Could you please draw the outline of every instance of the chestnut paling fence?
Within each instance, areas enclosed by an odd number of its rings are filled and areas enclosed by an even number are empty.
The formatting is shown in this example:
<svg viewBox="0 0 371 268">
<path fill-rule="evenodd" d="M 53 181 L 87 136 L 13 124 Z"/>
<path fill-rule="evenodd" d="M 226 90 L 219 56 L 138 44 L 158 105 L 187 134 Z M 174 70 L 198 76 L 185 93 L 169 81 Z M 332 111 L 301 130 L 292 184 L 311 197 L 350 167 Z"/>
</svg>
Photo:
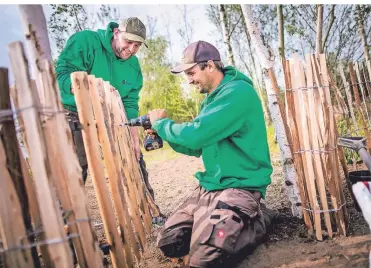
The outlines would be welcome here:
<svg viewBox="0 0 371 268">
<path fill-rule="evenodd" d="M 103 267 L 102 258 L 82 178 L 81 171 L 74 147 L 71 133 L 60 98 L 52 64 L 46 61 L 38 62 L 39 70 L 37 77 L 42 88 L 37 88 L 35 82 L 30 79 L 27 62 L 22 42 L 9 43 L 9 54 L 14 75 L 15 87 L 9 87 L 8 70 L 4 68 L 0 69 L 0 232 L 0 254 L 6 267 L 40 267 L 40 257 L 46 267 L 73 267 L 73 255 L 69 243 L 72 243 L 80 267 Z M 146 189 L 140 169 L 132 148 L 132 140 L 130 132 L 124 124 L 127 120 L 121 99 L 117 91 L 112 91 L 109 83 L 82 72 L 76 72 L 71 75 L 89 168 L 104 228 L 104 235 L 110 247 L 110 255 L 113 267 L 134 267 L 134 263 L 139 260 L 146 245 L 146 235 L 151 233 L 152 216 L 159 216 L 159 210 Z M 24 151 L 28 154 L 27 160 L 23 155 L 17 135 L 22 139 Z"/>
</svg>

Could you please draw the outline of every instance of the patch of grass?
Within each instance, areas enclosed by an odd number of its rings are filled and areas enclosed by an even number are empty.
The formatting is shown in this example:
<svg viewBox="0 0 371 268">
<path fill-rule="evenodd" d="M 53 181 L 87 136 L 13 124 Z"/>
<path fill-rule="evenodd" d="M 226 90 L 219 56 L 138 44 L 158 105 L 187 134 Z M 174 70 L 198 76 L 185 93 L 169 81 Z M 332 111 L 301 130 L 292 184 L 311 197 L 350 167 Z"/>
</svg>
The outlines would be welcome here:
<svg viewBox="0 0 371 268">
<path fill-rule="evenodd" d="M 171 148 L 167 142 L 164 142 L 163 148 L 151 151 L 148 151 L 142 150 L 143 156 L 145 161 L 149 163 L 157 161 L 165 161 L 179 157 L 182 154 L 180 154 L 176 152 Z"/>
<path fill-rule="evenodd" d="M 267 129 L 268 145 L 270 150 L 270 154 L 272 155 L 276 155 L 279 154 L 279 147 L 277 142 L 276 144 L 274 140 L 275 130 L 273 124 L 272 124 L 268 126 L 267 125 Z"/>
</svg>

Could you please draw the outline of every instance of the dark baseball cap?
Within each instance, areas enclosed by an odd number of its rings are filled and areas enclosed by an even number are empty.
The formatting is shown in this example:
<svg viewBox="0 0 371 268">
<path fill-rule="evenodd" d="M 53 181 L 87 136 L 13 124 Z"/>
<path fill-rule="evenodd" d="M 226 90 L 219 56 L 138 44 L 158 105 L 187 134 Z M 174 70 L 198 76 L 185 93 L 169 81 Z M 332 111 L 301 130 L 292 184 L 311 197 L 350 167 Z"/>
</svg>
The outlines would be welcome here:
<svg viewBox="0 0 371 268">
<path fill-rule="evenodd" d="M 146 43 L 145 44 L 146 34 L 146 28 L 144 24 L 136 17 L 131 17 L 121 21 L 119 25 L 119 30 L 124 33 L 124 37 L 129 40 L 133 41 L 137 41 L 142 43 L 147 47 L 148 47 Z"/>
<path fill-rule="evenodd" d="M 198 41 L 191 44 L 185 49 L 183 53 L 182 62 L 171 70 L 172 73 L 179 73 L 191 68 L 198 63 L 202 62 L 206 62 L 209 60 L 217 61 L 221 61 L 220 54 L 216 47 L 209 43 L 205 41 Z"/>
</svg>

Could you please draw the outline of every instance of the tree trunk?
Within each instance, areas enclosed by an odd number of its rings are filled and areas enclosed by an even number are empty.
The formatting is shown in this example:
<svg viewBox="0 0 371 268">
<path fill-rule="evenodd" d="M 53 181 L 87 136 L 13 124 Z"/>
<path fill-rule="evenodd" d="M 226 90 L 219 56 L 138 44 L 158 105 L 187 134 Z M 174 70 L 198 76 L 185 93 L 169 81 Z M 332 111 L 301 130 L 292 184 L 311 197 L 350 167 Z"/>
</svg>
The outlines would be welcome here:
<svg viewBox="0 0 371 268">
<path fill-rule="evenodd" d="M 221 27 L 222 27 L 224 43 L 227 51 L 228 63 L 228 65 L 235 66 L 234 58 L 233 56 L 232 47 L 230 41 L 230 37 L 229 28 L 227 22 L 227 15 L 225 9 L 225 5 L 221 5 L 223 4 L 219 5 L 219 11 L 221 23 Z"/>
<path fill-rule="evenodd" d="M 323 53 L 322 44 L 322 37 L 323 19 L 323 6 L 324 5 L 321 4 L 317 5 L 317 20 L 316 39 L 316 53 L 319 54 Z"/>
<path fill-rule="evenodd" d="M 335 5 L 333 5 L 331 6 L 330 17 L 330 21 L 326 30 L 325 34 L 323 38 L 322 46 L 322 50 L 324 53 L 325 49 L 327 40 L 329 36 L 330 31 L 335 20 Z"/>
<path fill-rule="evenodd" d="M 284 36 L 284 26 L 283 15 L 282 6 L 283 5 L 279 4 L 277 6 L 278 28 L 278 32 L 279 46 L 279 53 L 283 67 L 284 69 L 285 63 L 285 55 Z"/>
<path fill-rule="evenodd" d="M 267 92 L 270 112 L 274 126 L 276 130 L 278 143 L 279 145 L 285 180 L 284 184 L 291 206 L 293 216 L 298 217 L 302 217 L 302 212 L 300 206 L 301 202 L 297 180 L 297 174 L 293 163 L 293 159 L 289 145 L 283 120 L 281 114 L 276 94 L 273 88 L 273 81 L 268 77 L 273 75 L 274 57 L 270 52 L 269 48 L 264 45 L 258 24 L 253 15 L 250 5 L 241 5 L 246 24 L 248 30 L 257 55 L 264 70 L 263 74 Z"/>
<path fill-rule="evenodd" d="M 253 78 L 255 87 L 258 91 L 260 97 L 263 104 L 263 109 L 265 121 L 267 125 L 270 125 L 272 122 L 267 102 L 265 96 L 264 92 L 262 91 L 263 85 L 262 81 L 259 78 L 259 76 L 254 57 L 252 49 L 250 37 L 247 28 L 246 23 L 244 18 L 243 17 L 242 22 L 244 26 L 244 32 L 245 32 L 248 43 L 248 50 L 251 60 L 254 72 L 255 72 L 255 82 Z M 241 8 L 241 12 L 242 14 L 242 10 Z M 258 86 L 255 85 L 258 84 Z"/>
<path fill-rule="evenodd" d="M 356 5 L 356 19 L 358 27 L 358 29 L 362 42 L 362 44 L 364 52 L 364 57 L 366 61 L 366 62 L 370 60 L 370 57 L 367 44 L 367 40 L 365 32 L 364 24 L 363 19 L 363 12 L 360 6 L 361 5 Z"/>
</svg>

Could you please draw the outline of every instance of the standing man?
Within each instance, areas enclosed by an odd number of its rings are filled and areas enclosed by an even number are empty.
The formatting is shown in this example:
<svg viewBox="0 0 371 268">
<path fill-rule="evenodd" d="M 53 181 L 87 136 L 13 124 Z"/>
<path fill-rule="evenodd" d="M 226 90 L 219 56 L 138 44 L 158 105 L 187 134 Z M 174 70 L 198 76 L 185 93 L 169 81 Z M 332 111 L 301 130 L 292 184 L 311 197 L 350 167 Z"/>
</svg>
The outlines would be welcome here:
<svg viewBox="0 0 371 268">
<path fill-rule="evenodd" d="M 145 42 L 146 36 L 146 27 L 137 17 L 132 17 L 122 21 L 118 24 L 114 22 L 109 23 L 106 30 L 102 30 L 94 31 L 86 30 L 78 32 L 71 36 L 67 42 L 57 61 L 56 68 L 56 73 L 63 105 L 64 105 L 74 141 L 80 165 L 82 169 L 84 183 L 86 181 L 88 168 L 81 130 L 77 112 L 73 88 L 71 82 L 70 73 L 78 71 L 83 71 L 109 82 L 114 88 L 118 90 L 125 108 L 127 118 L 130 119 L 138 117 L 138 108 L 139 94 L 143 84 L 143 79 L 140 65 L 138 59 L 135 55 L 143 44 L 147 46 Z M 135 152 L 138 160 L 148 189 L 154 198 L 154 194 L 148 180 L 148 175 L 140 148 L 137 128 L 130 128 L 133 137 Z"/>
<path fill-rule="evenodd" d="M 174 258 L 189 255 L 189 267 L 227 267 L 232 256 L 247 248 L 251 249 L 261 242 L 274 215 L 268 212 L 260 200 L 265 197 L 267 187 L 271 182 L 270 176 L 272 172 L 266 130 L 261 102 L 250 79 L 240 72 L 230 66 L 224 68 L 218 50 L 212 45 L 202 40 L 189 45 L 184 52 L 181 64 L 173 69 L 173 73 L 184 73 L 189 83 L 194 85 L 207 96 L 201 105 L 200 113 L 193 121 L 179 124 L 168 118 L 164 109 L 156 109 L 149 113 L 153 129 L 176 151 L 191 156 L 202 157 L 205 171 L 195 173 L 200 185 L 189 198 L 172 213 L 158 235 L 157 245 L 166 256 Z"/>
</svg>

